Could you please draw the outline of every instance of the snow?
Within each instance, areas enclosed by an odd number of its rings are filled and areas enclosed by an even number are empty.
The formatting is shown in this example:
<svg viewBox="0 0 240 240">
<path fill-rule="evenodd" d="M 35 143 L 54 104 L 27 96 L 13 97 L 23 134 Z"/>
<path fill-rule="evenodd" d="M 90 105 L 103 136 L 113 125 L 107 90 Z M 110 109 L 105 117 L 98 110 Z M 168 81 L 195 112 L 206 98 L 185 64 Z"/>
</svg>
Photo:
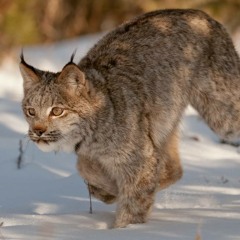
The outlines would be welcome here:
<svg viewBox="0 0 240 240">
<path fill-rule="evenodd" d="M 181 140 L 180 149 L 184 170 L 184 176 L 179 182 L 167 189 L 157 194 L 155 204 L 147 224 L 131 225 L 124 229 L 109 229 L 114 219 L 115 205 L 108 205 L 93 199 L 93 214 L 89 214 L 89 198 L 87 189 L 85 184 L 79 176 L 75 167 L 76 162 L 74 154 L 52 153 L 44 153 L 39 150 L 26 138 L 27 126 L 21 111 L 22 81 L 18 68 L 17 62 L 9 58 L 4 60 L 0 70 L 0 239 L 22 239 L 27 240 L 68 239 L 112 239 L 116 240 L 121 239 L 158 239 L 167 240 L 172 239 L 195 240 L 198 234 L 202 240 L 227 240 L 240 239 L 240 156 L 237 148 L 229 145 L 220 144 L 218 137 L 211 131 L 191 107 L 187 109 L 181 124 Z M 75 59 L 77 62 L 97 40 L 99 36 L 93 35 L 58 43 L 53 45 L 25 47 L 24 52 L 26 61 L 41 69 L 59 71 L 69 60 L 74 48 L 78 49 Z M 19 143 L 22 139 L 24 152 L 23 161 L 20 169 L 17 168 L 17 159 L 19 155 Z"/>
</svg>

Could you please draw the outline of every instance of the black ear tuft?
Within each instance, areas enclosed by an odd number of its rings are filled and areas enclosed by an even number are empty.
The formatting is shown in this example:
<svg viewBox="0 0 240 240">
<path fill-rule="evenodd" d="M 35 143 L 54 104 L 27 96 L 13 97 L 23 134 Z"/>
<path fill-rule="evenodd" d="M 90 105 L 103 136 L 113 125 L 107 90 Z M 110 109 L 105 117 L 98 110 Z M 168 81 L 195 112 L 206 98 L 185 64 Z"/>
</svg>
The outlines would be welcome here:
<svg viewBox="0 0 240 240">
<path fill-rule="evenodd" d="M 36 68 L 35 68 L 27 63 L 24 58 L 23 49 L 24 48 L 21 49 L 20 60 L 21 60 L 20 65 L 22 64 L 32 70 L 35 74 L 39 75 L 41 71 Z"/>
<path fill-rule="evenodd" d="M 77 51 L 77 49 L 75 49 L 71 56 L 70 61 L 69 63 L 73 63 L 73 60 Z"/>
<path fill-rule="evenodd" d="M 25 60 L 24 59 L 23 49 L 22 47 L 20 57 L 21 63 L 26 64 Z"/>
</svg>

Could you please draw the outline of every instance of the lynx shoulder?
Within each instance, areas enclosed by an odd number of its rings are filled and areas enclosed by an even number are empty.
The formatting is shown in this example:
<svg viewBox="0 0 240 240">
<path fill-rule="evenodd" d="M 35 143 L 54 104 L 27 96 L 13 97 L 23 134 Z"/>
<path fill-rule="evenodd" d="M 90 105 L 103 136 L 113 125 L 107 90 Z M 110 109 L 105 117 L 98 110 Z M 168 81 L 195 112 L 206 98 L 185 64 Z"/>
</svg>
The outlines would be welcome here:
<svg viewBox="0 0 240 240">
<path fill-rule="evenodd" d="M 177 181 L 183 174 L 178 152 L 178 124 L 187 105 L 191 104 L 199 113 L 213 130 L 223 138 L 228 139 L 239 137 L 240 129 L 240 61 L 231 39 L 223 26 L 203 12 L 196 10 L 160 10 L 142 15 L 120 26 L 101 39 L 78 64 L 73 63 L 73 56 L 70 62 L 66 64 L 60 72 L 55 73 L 42 71 L 27 64 L 22 56 L 20 66 L 23 79 L 24 93 L 22 105 L 29 127 L 29 136 L 42 150 L 66 150 L 75 151 L 78 158 L 77 167 L 81 176 L 89 182 L 89 189 L 94 196 L 107 203 L 117 202 L 115 227 L 124 227 L 131 223 L 141 223 L 145 222 L 153 204 L 155 193 Z"/>
</svg>

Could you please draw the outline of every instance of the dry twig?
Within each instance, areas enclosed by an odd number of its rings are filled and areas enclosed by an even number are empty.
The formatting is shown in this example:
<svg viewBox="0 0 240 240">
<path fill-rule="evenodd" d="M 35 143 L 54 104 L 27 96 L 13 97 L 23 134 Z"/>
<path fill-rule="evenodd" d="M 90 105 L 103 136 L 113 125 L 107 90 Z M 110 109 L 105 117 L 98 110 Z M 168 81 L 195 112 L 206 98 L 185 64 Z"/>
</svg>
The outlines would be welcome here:
<svg viewBox="0 0 240 240">
<path fill-rule="evenodd" d="M 23 144 L 21 138 L 19 141 L 19 155 L 17 161 L 17 168 L 20 169 L 21 167 L 22 162 L 23 158 L 23 153 L 24 155 L 23 148 Z"/>
<path fill-rule="evenodd" d="M 89 209 L 89 213 L 92 214 L 93 213 L 92 206 L 92 198 L 90 189 L 90 185 L 89 184 L 86 180 L 84 181 L 87 186 L 89 195 L 89 205 L 90 203 Z"/>
</svg>

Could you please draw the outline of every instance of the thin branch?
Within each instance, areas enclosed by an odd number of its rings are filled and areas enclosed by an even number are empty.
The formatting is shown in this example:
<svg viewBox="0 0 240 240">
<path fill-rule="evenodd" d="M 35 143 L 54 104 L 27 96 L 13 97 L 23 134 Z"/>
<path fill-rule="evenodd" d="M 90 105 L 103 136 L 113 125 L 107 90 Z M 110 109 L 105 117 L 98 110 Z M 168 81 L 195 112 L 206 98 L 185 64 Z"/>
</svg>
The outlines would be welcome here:
<svg viewBox="0 0 240 240">
<path fill-rule="evenodd" d="M 23 153 L 24 155 L 23 148 L 23 144 L 21 138 L 19 141 L 19 155 L 17 161 L 17 168 L 20 169 L 21 167 L 22 162 L 23 158 Z"/>
<path fill-rule="evenodd" d="M 89 205 L 90 203 L 89 209 L 89 213 L 92 214 L 93 213 L 92 206 L 92 198 L 90 189 L 90 185 L 89 184 L 85 179 L 84 182 L 87 186 L 89 195 Z"/>
<path fill-rule="evenodd" d="M 91 195 L 90 186 L 88 182 L 88 186 L 89 196 L 90 206 L 89 213 L 92 214 L 93 213 L 92 206 L 92 199 Z"/>
</svg>

